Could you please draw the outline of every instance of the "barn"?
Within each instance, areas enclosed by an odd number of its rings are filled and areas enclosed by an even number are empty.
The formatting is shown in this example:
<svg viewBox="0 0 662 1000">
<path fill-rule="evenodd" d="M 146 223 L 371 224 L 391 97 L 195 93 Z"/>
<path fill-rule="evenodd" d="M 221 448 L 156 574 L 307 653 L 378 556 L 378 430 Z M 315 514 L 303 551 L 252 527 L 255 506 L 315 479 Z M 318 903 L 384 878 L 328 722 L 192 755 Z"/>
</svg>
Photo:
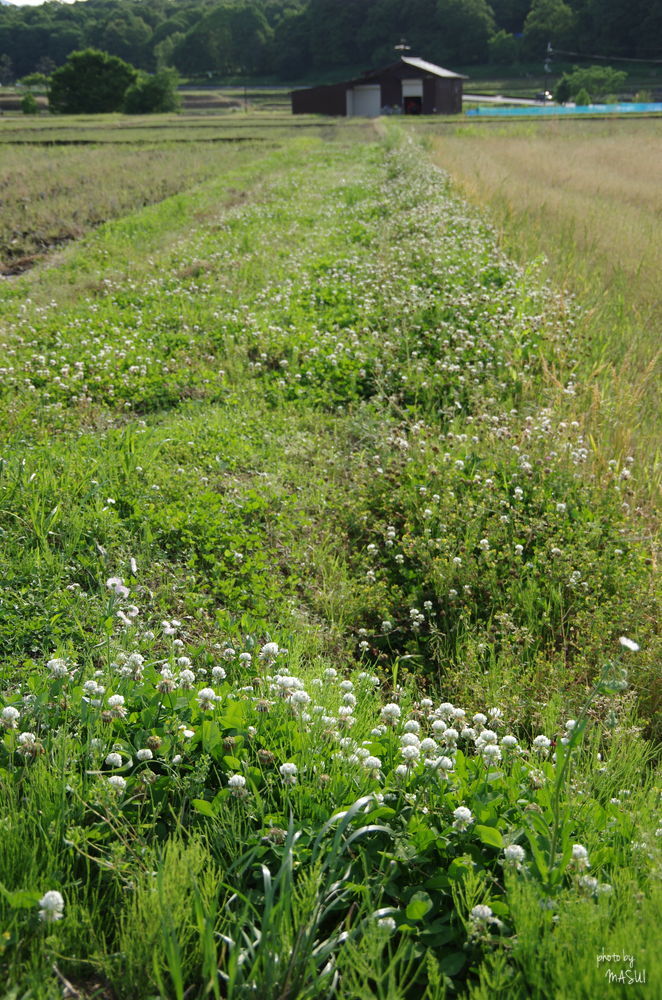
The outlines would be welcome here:
<svg viewBox="0 0 662 1000">
<path fill-rule="evenodd" d="M 398 61 L 382 69 L 368 71 L 359 78 L 335 84 L 295 90 L 291 94 L 293 114 L 320 114 L 353 117 L 376 117 L 382 114 L 396 113 L 429 115 L 462 113 L 462 84 L 467 77 L 416 57 L 402 56 Z"/>
</svg>

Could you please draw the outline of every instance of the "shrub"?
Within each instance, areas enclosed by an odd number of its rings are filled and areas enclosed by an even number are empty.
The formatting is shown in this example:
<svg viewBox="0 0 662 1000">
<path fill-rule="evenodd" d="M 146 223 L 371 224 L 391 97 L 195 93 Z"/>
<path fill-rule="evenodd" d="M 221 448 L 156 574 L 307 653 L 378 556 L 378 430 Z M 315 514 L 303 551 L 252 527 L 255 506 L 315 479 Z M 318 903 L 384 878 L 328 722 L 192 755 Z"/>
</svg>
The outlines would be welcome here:
<svg viewBox="0 0 662 1000">
<path fill-rule="evenodd" d="M 115 56 L 92 48 L 71 53 L 65 64 L 53 73 L 49 94 L 49 107 L 51 111 L 68 114 L 90 114 L 121 111 L 126 91 L 137 78 L 137 69 Z"/>
<path fill-rule="evenodd" d="M 129 114 L 139 114 L 177 111 L 180 102 L 176 91 L 178 80 L 176 71 L 169 69 L 164 69 L 153 75 L 141 74 L 127 90 L 124 97 L 123 110 Z"/>
<path fill-rule="evenodd" d="M 35 97 L 32 93 L 29 92 L 24 94 L 21 100 L 21 109 L 22 113 L 27 115 L 39 113 L 39 107 Z"/>
</svg>

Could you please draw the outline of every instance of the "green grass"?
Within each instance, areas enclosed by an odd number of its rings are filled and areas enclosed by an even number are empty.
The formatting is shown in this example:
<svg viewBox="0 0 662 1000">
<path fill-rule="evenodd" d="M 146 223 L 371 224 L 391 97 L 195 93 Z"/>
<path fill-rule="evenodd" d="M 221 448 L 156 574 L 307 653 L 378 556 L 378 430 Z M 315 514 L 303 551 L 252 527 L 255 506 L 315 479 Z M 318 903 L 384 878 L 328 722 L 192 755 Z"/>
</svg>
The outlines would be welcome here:
<svg viewBox="0 0 662 1000">
<path fill-rule="evenodd" d="M 627 491 L 638 488 L 639 464 L 598 453 L 574 419 L 573 396 L 556 392 L 548 372 L 580 387 L 588 372 L 574 342 L 582 312 L 533 268 L 517 266 L 498 248 L 495 232 L 453 192 L 419 146 L 398 132 L 363 124 L 293 132 L 274 146 L 239 144 L 212 177 L 157 203 L 105 223 L 46 263 L 3 285 L 0 462 L 0 694 L 4 734 L 0 746 L 0 957 L 8 996 L 51 1000 L 68 980 L 81 996 L 152 997 L 381 998 L 597 996 L 606 980 L 599 955 L 624 945 L 649 984 L 608 985 L 614 996 L 644 996 L 660 979 L 659 960 L 649 945 L 660 804 L 654 785 L 656 606 L 647 547 Z M 45 892 L 62 893 L 62 920 L 39 919 Z M 642 646 L 636 653 L 618 643 L 624 634 Z M 259 137 L 264 115 L 246 118 Z"/>
</svg>

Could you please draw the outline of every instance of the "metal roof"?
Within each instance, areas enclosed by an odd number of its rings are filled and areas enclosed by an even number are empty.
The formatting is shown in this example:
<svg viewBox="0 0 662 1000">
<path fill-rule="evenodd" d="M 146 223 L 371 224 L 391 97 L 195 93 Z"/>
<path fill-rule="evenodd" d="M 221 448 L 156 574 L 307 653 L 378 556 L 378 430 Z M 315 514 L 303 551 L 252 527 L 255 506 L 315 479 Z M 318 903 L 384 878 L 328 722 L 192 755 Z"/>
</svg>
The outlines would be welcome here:
<svg viewBox="0 0 662 1000">
<path fill-rule="evenodd" d="M 401 61 L 406 64 L 425 72 L 440 77 L 445 78 L 468 79 L 465 75 L 459 74 L 416 57 L 401 56 Z"/>
</svg>

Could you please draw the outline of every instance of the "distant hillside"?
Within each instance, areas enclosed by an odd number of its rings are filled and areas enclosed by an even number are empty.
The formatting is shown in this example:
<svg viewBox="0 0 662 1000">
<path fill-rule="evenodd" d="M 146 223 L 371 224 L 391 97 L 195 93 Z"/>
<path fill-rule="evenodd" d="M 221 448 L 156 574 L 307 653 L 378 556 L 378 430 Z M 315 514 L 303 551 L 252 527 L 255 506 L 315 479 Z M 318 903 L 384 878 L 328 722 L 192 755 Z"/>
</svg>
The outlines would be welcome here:
<svg viewBox="0 0 662 1000">
<path fill-rule="evenodd" d="M 6 83 L 33 71 L 48 71 L 63 63 L 72 50 L 90 47 L 103 49 L 149 71 L 169 65 L 190 76 L 218 76 L 265 75 L 289 81 L 346 67 L 367 67 L 393 59 L 395 46 L 404 38 L 412 53 L 450 67 L 486 63 L 511 65 L 520 59 L 544 62 L 548 42 L 560 50 L 616 58 L 659 59 L 662 34 L 662 0 L 603 0 L 600 4 L 577 0 L 411 0 L 199 0 L 90 0 L 74 3 L 47 2 L 39 6 L 20 6 L 0 0 L 0 82 Z"/>
</svg>

